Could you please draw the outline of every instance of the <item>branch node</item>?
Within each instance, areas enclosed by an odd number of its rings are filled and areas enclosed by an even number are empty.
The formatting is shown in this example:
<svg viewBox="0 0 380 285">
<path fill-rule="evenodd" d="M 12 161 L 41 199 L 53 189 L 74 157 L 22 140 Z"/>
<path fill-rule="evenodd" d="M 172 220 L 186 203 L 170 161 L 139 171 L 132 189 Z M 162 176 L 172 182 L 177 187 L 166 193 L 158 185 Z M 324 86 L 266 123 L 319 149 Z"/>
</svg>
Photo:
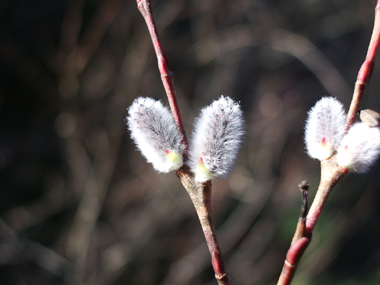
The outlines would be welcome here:
<svg viewBox="0 0 380 285">
<path fill-rule="evenodd" d="M 302 218 L 303 223 L 305 224 L 308 210 L 308 201 L 309 187 L 309 183 L 305 180 L 298 185 L 298 186 L 302 194 L 302 204 L 300 218 Z"/>
<path fill-rule="evenodd" d="M 305 180 L 298 185 L 298 186 L 302 194 L 302 200 L 301 211 L 299 219 L 295 233 L 292 240 L 291 245 L 292 245 L 301 238 L 304 237 L 309 237 L 311 236 L 307 233 L 306 226 L 306 219 L 308 211 L 308 203 L 309 183 Z"/>
<path fill-rule="evenodd" d="M 292 264 L 287 260 L 285 260 L 286 267 L 287 266 L 291 268 L 292 268 L 295 266 Z"/>
</svg>

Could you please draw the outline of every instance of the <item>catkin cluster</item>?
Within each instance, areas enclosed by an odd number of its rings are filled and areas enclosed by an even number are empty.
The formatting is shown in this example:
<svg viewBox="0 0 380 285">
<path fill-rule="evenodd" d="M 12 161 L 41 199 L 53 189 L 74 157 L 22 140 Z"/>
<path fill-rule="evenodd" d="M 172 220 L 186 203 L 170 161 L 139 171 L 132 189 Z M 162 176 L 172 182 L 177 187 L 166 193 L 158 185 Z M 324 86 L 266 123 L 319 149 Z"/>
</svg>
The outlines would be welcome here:
<svg viewBox="0 0 380 285">
<path fill-rule="evenodd" d="M 318 159 L 322 161 L 328 159 L 336 152 L 337 164 L 349 170 L 360 173 L 364 173 L 372 166 L 379 156 L 380 150 L 380 130 L 378 124 L 373 122 L 375 119 L 373 115 L 374 111 L 367 110 L 367 115 L 371 117 L 371 123 L 357 122 L 345 133 L 345 128 L 346 114 L 342 105 L 336 98 L 326 97 L 318 101 L 314 107 L 310 110 L 306 124 L 305 131 L 305 140 L 307 151 L 310 157 Z"/>
<path fill-rule="evenodd" d="M 185 148 L 183 142 L 183 138 L 175 124 L 172 116 L 169 110 L 163 106 L 161 102 L 150 98 L 137 98 L 128 110 L 129 115 L 125 118 L 132 137 L 137 147 L 157 171 L 166 173 L 180 168 L 185 163 L 187 163 L 194 175 L 196 181 L 203 182 L 214 179 L 226 177 L 234 164 L 244 131 L 243 132 L 244 124 L 243 115 L 240 106 L 229 97 L 222 96 L 210 105 L 202 109 L 200 115 L 195 121 L 194 130 L 191 141 L 188 161 L 184 161 L 183 156 Z"/>
</svg>

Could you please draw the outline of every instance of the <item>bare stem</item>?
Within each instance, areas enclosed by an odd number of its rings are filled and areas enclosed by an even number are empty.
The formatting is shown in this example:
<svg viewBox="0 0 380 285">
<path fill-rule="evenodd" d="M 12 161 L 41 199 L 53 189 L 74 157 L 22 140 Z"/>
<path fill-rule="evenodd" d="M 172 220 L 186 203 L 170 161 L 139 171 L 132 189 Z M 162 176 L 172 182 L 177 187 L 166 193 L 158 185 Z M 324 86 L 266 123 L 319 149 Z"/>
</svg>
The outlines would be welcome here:
<svg viewBox="0 0 380 285">
<path fill-rule="evenodd" d="M 228 285 L 232 284 L 228 271 L 224 263 L 211 216 L 211 190 L 212 186 L 210 181 L 203 183 L 199 183 L 195 182 L 192 175 L 186 166 L 177 171 L 177 174 L 191 198 L 199 218 L 210 253 L 213 268 L 215 273 L 215 277 L 219 285 Z"/>
<path fill-rule="evenodd" d="M 368 84 L 371 77 L 377 51 L 380 41 L 380 0 L 378 0 L 375 10 L 375 17 L 373 30 L 368 49 L 367 53 L 366 58 L 359 71 L 358 74 L 353 96 L 347 117 L 345 129 L 346 133 L 352 125 L 355 121 L 364 92 Z"/>
<path fill-rule="evenodd" d="M 312 237 L 312 233 L 320 216 L 329 195 L 336 184 L 347 174 L 347 170 L 339 166 L 336 162 L 336 153 L 329 159 L 321 162 L 321 180 L 315 197 L 304 224 L 299 221 L 292 243 L 287 253 L 283 268 L 277 285 L 286 285 L 290 284 L 295 273 L 298 263 L 310 242 Z M 380 0 L 378 0 L 375 10 L 375 19 L 374 26 L 366 58 L 359 71 L 355 85 L 354 93 L 348 113 L 345 127 L 346 133 L 355 121 L 365 89 L 370 79 L 374 65 L 374 61 L 380 40 Z"/>
<path fill-rule="evenodd" d="M 306 214 L 305 211 L 302 211 L 300 219 L 298 223 L 296 231 L 292 240 L 291 246 L 288 251 L 280 277 L 277 284 L 280 285 L 286 285 L 290 284 L 294 275 L 299 262 L 304 252 L 311 241 L 312 233 L 319 218 L 329 195 L 334 186 L 347 174 L 347 170 L 337 165 L 335 156 L 334 156 L 328 160 L 323 161 L 321 164 L 321 177 L 319 186 L 315 198 L 305 220 L 302 216 Z M 305 207 L 305 201 L 303 207 Z"/>
<path fill-rule="evenodd" d="M 328 197 L 330 194 L 334 186 L 347 174 L 347 170 L 337 165 L 336 160 L 334 156 L 328 160 L 321 162 L 321 178 L 319 186 L 317 192 L 310 209 L 306 219 L 306 232 L 311 236 L 312 233 L 320 216 Z"/>
<path fill-rule="evenodd" d="M 175 93 L 173 75 L 168 58 L 167 58 L 166 54 L 162 48 L 161 45 L 151 9 L 150 6 L 150 0 L 137 0 L 138 8 L 144 18 L 148 28 L 151 37 L 158 61 L 158 65 L 162 80 L 167 96 L 171 109 L 175 122 L 178 128 L 182 135 L 183 139 L 182 143 L 185 145 L 185 150 L 184 154 L 187 158 L 189 147 L 185 131 L 181 117 Z"/>
<path fill-rule="evenodd" d="M 277 284 L 278 285 L 285 285 L 290 284 L 295 273 L 298 263 L 311 240 L 312 239 L 305 237 L 301 237 L 303 238 L 298 239 L 289 249 L 287 253 L 283 268 Z"/>
</svg>

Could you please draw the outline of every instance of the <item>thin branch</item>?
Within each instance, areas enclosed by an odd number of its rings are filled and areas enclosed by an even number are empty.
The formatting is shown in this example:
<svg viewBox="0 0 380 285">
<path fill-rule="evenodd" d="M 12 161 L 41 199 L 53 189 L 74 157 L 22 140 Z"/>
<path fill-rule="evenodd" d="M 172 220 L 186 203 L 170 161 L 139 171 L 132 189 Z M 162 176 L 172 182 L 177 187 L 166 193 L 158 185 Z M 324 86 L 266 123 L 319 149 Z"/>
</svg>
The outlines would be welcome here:
<svg viewBox="0 0 380 285">
<path fill-rule="evenodd" d="M 355 121 L 364 92 L 368 84 L 371 77 L 374 65 L 376 55 L 380 40 L 380 0 L 378 0 L 375 10 L 375 17 L 373 30 L 368 49 L 367 53 L 366 58 L 359 71 L 358 74 L 353 96 L 350 107 L 348 112 L 346 124 L 345 128 L 346 133 Z"/>
<path fill-rule="evenodd" d="M 211 214 L 211 190 L 212 186 L 210 181 L 202 183 L 196 183 L 193 178 L 186 166 L 176 173 L 179 178 L 180 178 L 182 183 L 189 194 L 193 203 L 200 221 L 211 257 L 212 265 L 215 273 L 215 277 L 219 285 L 231 285 L 231 280 L 228 271 L 223 260 L 212 219 Z"/>
<path fill-rule="evenodd" d="M 96 50 L 97 49 L 107 30 L 114 20 L 123 2 L 120 0 L 105 0 L 101 5 L 94 16 L 86 29 L 77 46 L 76 63 L 76 71 L 79 75 L 86 66 Z"/>
<path fill-rule="evenodd" d="M 329 159 L 321 162 L 321 177 L 319 186 L 315 197 L 309 212 L 306 218 L 305 224 L 299 223 L 290 247 L 287 253 L 283 268 L 277 285 L 286 285 L 290 284 L 295 273 L 298 263 L 310 242 L 312 237 L 312 233 L 320 216 L 329 195 L 334 187 L 347 173 L 347 169 L 339 166 L 336 161 L 336 153 Z M 353 96 L 347 118 L 345 127 L 346 133 L 355 121 L 364 92 L 372 73 L 374 62 L 380 39 L 380 0 L 378 0 L 375 10 L 375 19 L 373 31 L 366 58 L 358 73 L 357 79 Z"/>
<path fill-rule="evenodd" d="M 328 197 L 330 194 L 334 186 L 347 174 L 347 170 L 344 168 L 337 165 L 335 156 L 327 160 L 321 162 L 321 177 L 319 186 L 317 192 L 307 216 L 306 221 L 306 233 L 311 237 L 313 231 L 320 216 Z"/>
<path fill-rule="evenodd" d="M 296 241 L 305 236 L 306 226 L 306 220 L 308 209 L 308 193 L 309 185 L 307 181 L 303 181 L 297 186 L 299 187 L 302 194 L 302 205 L 300 217 L 297 226 L 291 245 L 293 245 Z"/>
<path fill-rule="evenodd" d="M 66 9 L 61 30 L 59 46 L 65 54 L 70 54 L 75 48 L 77 46 L 82 22 L 82 16 L 83 12 L 84 0 L 70 0 L 72 1 L 67 1 L 66 5 Z"/>
<path fill-rule="evenodd" d="M 279 279 L 277 285 L 286 285 L 290 284 L 294 275 L 300 259 L 311 241 L 313 231 L 329 195 L 334 186 L 347 174 L 347 170 L 337 165 L 334 155 L 331 159 L 322 161 L 321 166 L 321 178 L 319 187 L 309 212 L 305 221 L 302 216 L 306 213 L 303 210 L 290 247 L 287 253 L 283 268 Z M 305 208 L 305 199 L 304 197 L 303 208 Z M 305 195 L 304 191 L 302 195 Z"/>
<path fill-rule="evenodd" d="M 185 131 L 181 117 L 175 93 L 173 77 L 169 61 L 163 49 L 162 49 L 158 34 L 152 13 L 150 7 L 150 0 L 137 0 L 138 8 L 143 16 L 148 28 L 151 37 L 158 61 L 158 65 L 161 76 L 162 81 L 166 92 L 173 116 L 176 124 L 183 137 L 183 143 L 185 146 L 185 157 L 187 157 L 189 147 Z"/>
</svg>

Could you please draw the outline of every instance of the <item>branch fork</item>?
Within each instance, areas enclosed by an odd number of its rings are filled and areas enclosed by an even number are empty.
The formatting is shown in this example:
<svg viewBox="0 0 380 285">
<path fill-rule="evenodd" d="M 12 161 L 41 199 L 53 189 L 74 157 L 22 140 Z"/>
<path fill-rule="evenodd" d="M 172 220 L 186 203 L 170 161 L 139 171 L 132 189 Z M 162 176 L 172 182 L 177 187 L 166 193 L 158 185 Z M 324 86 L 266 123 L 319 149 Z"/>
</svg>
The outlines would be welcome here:
<svg viewBox="0 0 380 285">
<path fill-rule="evenodd" d="M 215 277 L 219 285 L 224 285 L 231 284 L 231 280 L 228 272 L 223 260 L 220 248 L 216 236 L 216 234 L 211 215 L 211 194 L 212 186 L 211 181 L 201 182 L 195 182 L 193 175 L 186 165 L 177 171 L 177 175 L 180 179 L 183 185 L 187 191 L 195 207 L 210 253 L 212 260 L 212 265 L 215 273 Z"/>
</svg>

